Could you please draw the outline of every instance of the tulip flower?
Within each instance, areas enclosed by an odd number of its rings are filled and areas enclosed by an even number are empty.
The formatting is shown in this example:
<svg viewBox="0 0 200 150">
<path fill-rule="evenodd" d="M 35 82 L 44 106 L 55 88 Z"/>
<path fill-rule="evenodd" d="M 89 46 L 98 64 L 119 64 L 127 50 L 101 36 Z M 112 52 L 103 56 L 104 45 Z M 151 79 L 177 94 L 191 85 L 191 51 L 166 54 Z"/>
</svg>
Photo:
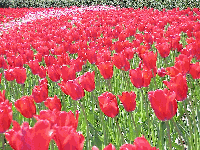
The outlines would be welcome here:
<svg viewBox="0 0 200 150">
<path fill-rule="evenodd" d="M 110 143 L 110 144 L 106 146 L 103 150 L 116 150 L 115 146 Z"/>
<path fill-rule="evenodd" d="M 55 130 L 55 134 L 54 138 L 55 142 L 57 145 L 59 150 L 82 150 L 84 145 L 84 140 L 85 140 L 83 135 L 80 133 L 75 131 L 75 129 L 71 127 L 67 126 L 59 127 L 60 126 L 55 126 L 54 129 Z"/>
<path fill-rule="evenodd" d="M 6 101 L 0 103 L 0 133 L 3 133 L 7 131 L 5 130 L 8 130 L 11 124 L 12 118 L 12 103 L 8 103 L 10 102 L 8 100 L 4 100 Z"/>
<path fill-rule="evenodd" d="M 44 105 L 50 109 L 51 110 L 55 109 L 59 111 L 61 110 L 61 102 L 59 98 L 55 95 L 54 97 L 49 97 L 45 100 L 47 101 L 44 101 Z"/>
<path fill-rule="evenodd" d="M 16 68 L 18 67 L 14 68 L 14 73 L 16 81 L 18 84 L 24 84 L 25 81 L 27 76 L 26 75 L 26 69 L 24 68 Z"/>
<path fill-rule="evenodd" d="M 135 146 L 132 144 L 123 144 L 120 148 L 119 150 L 136 150 Z"/>
<path fill-rule="evenodd" d="M 112 59 L 115 66 L 119 69 L 121 69 L 127 71 L 130 69 L 130 65 L 128 61 L 125 56 L 119 53 L 115 53 Z"/>
<path fill-rule="evenodd" d="M 8 81 L 13 81 L 15 78 L 15 74 L 14 69 L 9 69 L 4 71 L 5 79 Z"/>
<path fill-rule="evenodd" d="M 47 99 L 48 97 L 48 87 L 46 83 L 42 84 L 38 86 L 35 86 L 33 90 L 32 91 L 33 98 L 36 103 L 40 103 Z"/>
<path fill-rule="evenodd" d="M 151 146 L 147 140 L 146 140 L 144 136 L 140 137 L 137 137 L 134 141 L 135 150 L 160 150 L 155 148 L 157 147 L 151 147 Z"/>
<path fill-rule="evenodd" d="M 62 80 L 66 82 L 66 81 L 70 80 L 74 80 L 76 77 L 76 72 L 74 68 L 74 66 L 69 66 L 71 67 L 66 66 L 62 66 L 61 71 L 61 78 L 64 79 Z"/>
<path fill-rule="evenodd" d="M 58 84 L 61 88 L 61 89 L 66 95 L 70 95 L 70 97 L 74 100 L 78 100 L 84 97 L 85 94 L 83 89 L 81 85 L 74 80 L 68 80 L 67 82 L 63 82 L 62 80 L 62 82 Z"/>
<path fill-rule="evenodd" d="M 190 64 L 190 68 L 189 72 L 191 75 L 193 79 L 199 79 L 200 77 L 200 67 L 199 62 L 194 63 L 196 64 Z"/>
<path fill-rule="evenodd" d="M 29 66 L 31 70 L 34 75 L 39 74 L 40 68 L 40 67 L 39 63 L 37 59 L 33 60 L 32 59 L 29 63 Z"/>
<path fill-rule="evenodd" d="M 101 74 L 104 78 L 105 79 L 111 79 L 113 75 L 113 63 L 110 61 L 105 61 L 107 62 L 103 62 L 99 63 L 98 68 Z"/>
<path fill-rule="evenodd" d="M 178 101 L 182 101 L 186 99 L 187 97 L 188 88 L 187 83 L 186 77 L 180 73 L 174 77 L 171 77 L 170 82 L 166 81 L 163 81 L 163 83 L 171 90 L 169 91 L 174 91 L 176 94 L 176 100 Z"/>
<path fill-rule="evenodd" d="M 89 92 L 93 91 L 95 88 L 95 79 L 94 81 L 95 76 L 95 72 L 94 71 L 92 72 L 88 72 L 84 73 L 84 75 L 79 76 L 77 79 L 77 80 L 84 89 Z"/>
<path fill-rule="evenodd" d="M 54 130 L 50 129 L 50 124 L 48 120 L 41 120 L 37 122 L 34 126 L 35 127 L 29 127 L 29 126 L 28 122 L 24 122 L 20 127 L 19 123 L 13 120 L 13 128 L 9 130 L 6 132 L 5 136 L 11 147 L 16 150 L 48 150 L 50 141 L 53 137 L 53 131 Z"/>
<path fill-rule="evenodd" d="M 36 107 L 34 103 L 33 97 L 31 96 L 23 96 L 23 97 L 19 99 L 15 102 L 15 106 L 16 108 L 24 117 L 28 118 L 32 118 L 34 114 L 35 116 L 36 112 Z"/>
<path fill-rule="evenodd" d="M 1 91 L 3 92 L 0 91 L 0 103 L 3 102 L 7 101 L 6 100 L 5 95 L 5 90 Z"/>
<path fill-rule="evenodd" d="M 53 66 L 49 66 L 47 71 L 48 73 L 49 78 L 54 82 L 58 82 L 56 81 L 60 80 L 61 72 L 60 67 L 57 65 L 51 65 Z"/>
<path fill-rule="evenodd" d="M 136 103 L 135 98 L 136 100 L 136 94 L 133 92 L 122 92 L 122 96 L 120 95 L 118 95 L 118 96 L 124 107 L 127 112 L 134 111 L 136 107 Z"/>
<path fill-rule="evenodd" d="M 116 96 L 109 92 L 106 92 L 104 93 L 98 97 L 99 104 L 100 108 L 104 114 L 108 116 L 108 117 L 112 117 L 113 119 L 117 114 L 118 116 L 119 110 L 117 101 Z"/>
<path fill-rule="evenodd" d="M 153 91 L 148 92 L 148 97 L 150 101 L 152 109 L 154 110 L 155 114 L 159 120 L 160 120 L 164 121 L 169 120 L 175 115 L 177 111 L 177 107 L 176 96 L 175 92 L 170 92 L 170 91 L 166 89 L 162 90 L 158 89 L 159 90 Z"/>
<path fill-rule="evenodd" d="M 141 70 L 140 68 L 136 68 L 136 69 L 129 70 L 129 76 L 132 83 L 136 88 L 147 87 L 148 87 L 151 81 L 152 74 L 151 70 Z"/>
</svg>

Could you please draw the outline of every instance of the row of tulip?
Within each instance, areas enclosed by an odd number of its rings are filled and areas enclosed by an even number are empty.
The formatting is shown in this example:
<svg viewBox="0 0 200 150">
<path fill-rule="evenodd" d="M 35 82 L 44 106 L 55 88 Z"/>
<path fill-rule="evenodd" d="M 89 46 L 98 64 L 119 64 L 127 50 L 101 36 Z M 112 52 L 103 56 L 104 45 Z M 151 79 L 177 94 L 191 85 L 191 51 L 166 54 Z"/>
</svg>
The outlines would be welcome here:
<svg viewBox="0 0 200 150">
<path fill-rule="evenodd" d="M 199 49 L 199 9 L 178 10 L 178 9 L 160 11 L 152 9 L 142 9 L 122 8 L 110 9 L 101 7 L 102 9 L 78 9 L 72 13 L 38 19 L 2 32 L 0 46 L 1 90 L 6 90 L 1 92 L 0 107 L 1 112 L 0 127 L 0 132 L 5 134 L 5 138 L 13 149 L 48 149 L 50 141 L 53 139 L 59 149 L 83 149 L 85 143 L 85 149 L 115 149 L 114 145 L 119 149 L 154 149 L 159 148 L 164 149 L 173 147 L 195 149 L 198 145 L 198 99 L 198 93 L 197 86 L 200 78 Z M 51 150 L 55 148 L 53 140 L 50 145 Z M 8 146 L 2 139 L 2 147 Z M 78 122 L 78 114 L 77 109 L 81 112 Z M 13 121 L 13 128 L 9 130 L 11 123 Z M 115 95 L 121 100 L 121 105 Z M 185 124 L 184 113 L 187 118 Z M 134 140 L 134 144 L 123 144 L 130 143 Z M 167 141 L 165 135 L 167 129 Z M 186 135 L 188 130 L 190 137 Z M 175 131 L 175 135 L 170 134 Z"/>
</svg>

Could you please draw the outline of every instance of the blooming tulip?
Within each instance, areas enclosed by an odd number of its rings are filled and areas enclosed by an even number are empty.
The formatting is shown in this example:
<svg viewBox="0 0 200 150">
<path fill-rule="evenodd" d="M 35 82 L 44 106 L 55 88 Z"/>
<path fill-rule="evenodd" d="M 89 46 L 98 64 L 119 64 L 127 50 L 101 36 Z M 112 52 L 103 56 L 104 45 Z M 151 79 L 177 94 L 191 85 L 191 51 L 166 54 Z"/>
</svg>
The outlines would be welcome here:
<svg viewBox="0 0 200 150">
<path fill-rule="evenodd" d="M 120 95 L 118 95 L 118 96 L 124 107 L 127 112 L 134 111 L 136 107 L 136 103 L 135 98 L 136 100 L 136 94 L 133 92 L 122 92 L 122 96 Z"/>
<path fill-rule="evenodd" d="M 23 97 L 19 99 L 15 102 L 15 106 L 16 108 L 24 117 L 28 118 L 32 118 L 34 114 L 35 116 L 36 112 L 36 107 L 34 103 L 33 97 L 31 96 L 23 96 Z"/>
<path fill-rule="evenodd" d="M 113 119 L 117 114 L 118 116 L 119 110 L 117 101 L 116 96 L 109 92 L 106 92 L 104 93 L 98 97 L 98 101 L 99 101 L 100 108 L 104 114 L 108 116 L 108 117 L 112 117 Z"/>
<path fill-rule="evenodd" d="M 159 90 L 153 91 L 148 92 L 148 96 L 152 107 L 158 119 L 164 121 L 169 120 L 176 114 L 177 110 L 177 104 L 176 99 L 175 101 L 176 96 L 175 92 L 170 92 L 170 91 L 166 89 L 162 90 L 158 89 Z"/>
</svg>

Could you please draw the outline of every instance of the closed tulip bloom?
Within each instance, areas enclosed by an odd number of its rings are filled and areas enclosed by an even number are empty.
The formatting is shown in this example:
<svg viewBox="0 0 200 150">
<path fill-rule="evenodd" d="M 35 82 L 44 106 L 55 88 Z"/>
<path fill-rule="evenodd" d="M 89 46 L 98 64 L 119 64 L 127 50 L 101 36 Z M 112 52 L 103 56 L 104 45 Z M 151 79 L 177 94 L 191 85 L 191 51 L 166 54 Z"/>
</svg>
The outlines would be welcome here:
<svg viewBox="0 0 200 150">
<path fill-rule="evenodd" d="M 182 101 L 186 99 L 187 98 L 187 94 L 188 90 L 187 81 L 185 75 L 183 75 L 180 73 L 174 77 L 171 77 L 170 82 L 167 81 L 163 81 L 163 83 L 171 90 L 169 91 L 174 91 L 176 94 L 176 100 L 178 101 Z"/>
<path fill-rule="evenodd" d="M 117 101 L 116 96 L 109 92 L 106 92 L 104 93 L 98 97 L 98 101 L 99 101 L 100 108 L 104 114 L 108 116 L 108 117 L 112 117 L 113 119 L 117 114 L 118 116 L 119 110 Z"/>
<path fill-rule="evenodd" d="M 115 53 L 113 57 L 112 58 L 114 65 L 119 69 L 123 69 L 121 70 L 128 71 L 130 69 L 130 65 L 126 57 L 123 55 L 119 53 Z"/>
<path fill-rule="evenodd" d="M 54 110 L 55 109 L 59 111 L 61 111 L 61 102 L 59 98 L 55 95 L 54 97 L 49 97 L 45 100 L 47 101 L 44 101 L 45 106 L 49 108 L 50 110 Z"/>
<path fill-rule="evenodd" d="M 136 88 L 147 87 L 148 87 L 151 81 L 152 74 L 150 70 L 141 70 L 138 66 L 138 68 L 130 70 L 129 71 L 129 76 L 132 83 Z"/>
<path fill-rule="evenodd" d="M 136 103 L 135 98 L 136 100 L 136 94 L 133 92 L 122 92 L 122 96 L 120 95 L 118 95 L 118 96 L 124 107 L 127 112 L 134 111 L 136 107 Z"/>
<path fill-rule="evenodd" d="M 99 63 L 98 68 L 100 72 L 100 73 L 103 77 L 105 79 L 111 79 L 113 75 L 113 63 L 110 61 L 105 61 L 107 62 L 103 62 Z"/>
<path fill-rule="evenodd" d="M 7 69 L 9 70 L 5 70 L 4 73 L 5 79 L 8 81 L 13 81 L 15 78 L 15 74 L 14 69 Z"/>
<path fill-rule="evenodd" d="M 29 126 L 28 122 L 24 122 L 21 126 L 21 128 L 17 121 L 13 121 L 13 128 L 7 131 L 5 135 L 6 138 L 12 148 L 16 150 L 48 150 L 50 141 L 53 137 L 53 131 L 50 127 L 50 124 L 48 120 L 41 120 L 35 123 L 34 127 L 29 127 Z"/>
<path fill-rule="evenodd" d="M 35 116 L 36 112 L 36 107 L 34 103 L 33 97 L 31 96 L 23 96 L 23 97 L 19 99 L 15 102 L 15 106 L 16 108 L 24 117 L 28 118 L 32 118 L 34 114 Z"/>
<path fill-rule="evenodd" d="M 66 82 L 62 82 L 59 84 L 58 84 L 61 88 L 61 89 L 66 95 L 70 95 L 70 97 L 74 100 L 78 100 L 84 97 L 85 93 L 81 85 L 74 80 L 69 80 Z"/>
<path fill-rule="evenodd" d="M 86 91 L 90 92 L 94 90 L 95 88 L 95 79 L 94 81 L 95 76 L 95 72 L 94 71 L 92 72 L 88 72 L 84 73 L 84 75 L 79 76 L 77 79 L 77 80 Z"/>
<path fill-rule="evenodd" d="M 74 68 L 74 66 L 69 66 L 71 67 L 66 66 L 62 66 L 61 71 L 61 77 L 63 80 L 63 81 L 67 82 L 69 80 L 74 80 L 76 77 L 76 72 Z"/>
<path fill-rule="evenodd" d="M 42 84 L 38 86 L 35 86 L 33 90 L 32 91 L 33 98 L 36 103 L 40 103 L 47 99 L 48 97 L 48 87 L 46 83 L 44 84 Z"/>
<path fill-rule="evenodd" d="M 5 130 L 8 130 L 11 124 L 12 120 L 12 103 L 8 103 L 10 102 L 7 100 L 4 101 L 6 102 L 1 102 L 0 105 L 0 133 L 3 133 L 7 131 Z"/>
<path fill-rule="evenodd" d="M 83 135 L 81 133 L 77 132 L 76 131 L 74 128 L 67 126 L 59 127 L 61 126 L 56 126 L 54 127 L 55 133 L 55 134 L 54 138 L 55 142 L 57 145 L 59 150 L 82 150 L 84 145 L 84 141 L 85 139 Z"/>
<path fill-rule="evenodd" d="M 49 78 L 54 82 L 58 82 L 56 81 L 60 80 L 61 72 L 60 67 L 57 65 L 53 65 L 48 67 L 48 72 L 47 70 Z"/>
<path fill-rule="evenodd" d="M 191 75 L 193 79 L 200 79 L 200 67 L 199 62 L 194 63 L 196 64 L 190 64 L 190 68 L 189 72 Z"/>
<path fill-rule="evenodd" d="M 26 69 L 24 68 L 16 68 L 18 67 L 14 68 L 14 73 L 16 81 L 18 84 L 24 84 L 25 81 L 27 76 L 26 73 Z"/>
<path fill-rule="evenodd" d="M 155 55 L 153 51 L 148 51 L 150 52 L 147 52 L 143 54 L 142 55 L 142 59 L 145 66 L 149 69 L 155 69 L 156 68 L 157 54 L 156 52 Z"/>
<path fill-rule="evenodd" d="M 177 111 L 177 107 L 176 96 L 175 92 L 170 92 L 170 91 L 166 89 L 162 90 L 158 89 L 159 90 L 153 91 L 148 92 L 148 97 L 150 101 L 152 109 L 154 110 L 155 114 L 159 120 L 160 120 L 164 121 L 169 120 L 175 115 Z"/>
</svg>

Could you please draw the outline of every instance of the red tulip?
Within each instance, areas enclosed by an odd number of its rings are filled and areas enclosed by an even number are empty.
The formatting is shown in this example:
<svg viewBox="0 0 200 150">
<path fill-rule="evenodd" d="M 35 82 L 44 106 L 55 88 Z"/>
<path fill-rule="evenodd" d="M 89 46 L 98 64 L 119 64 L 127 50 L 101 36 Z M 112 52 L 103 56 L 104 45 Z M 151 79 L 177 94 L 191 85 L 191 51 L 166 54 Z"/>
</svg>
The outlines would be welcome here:
<svg viewBox="0 0 200 150">
<path fill-rule="evenodd" d="M 108 117 L 112 117 L 113 119 L 117 114 L 118 116 L 119 110 L 117 101 L 116 96 L 109 92 L 106 92 L 104 93 L 98 97 L 100 108 L 104 114 L 108 116 Z"/>
<path fill-rule="evenodd" d="M 51 128 L 56 124 L 57 118 L 57 113 L 58 111 L 54 109 L 53 111 L 49 110 L 41 110 L 39 113 L 39 115 L 35 115 L 33 116 L 37 121 L 44 120 L 48 120 L 50 122 Z"/>
<path fill-rule="evenodd" d="M 61 126 L 61 127 L 65 126 L 69 126 L 74 128 L 76 130 L 78 126 L 78 123 L 79 113 L 80 112 L 76 111 L 76 119 L 73 113 L 72 112 L 72 111 L 67 112 L 63 111 L 61 111 L 57 113 L 57 117 L 58 117 L 56 121 L 57 125 L 57 126 Z"/>
<path fill-rule="evenodd" d="M 129 70 L 129 73 L 130 79 L 132 83 L 136 88 L 147 87 L 148 87 L 151 81 L 152 74 L 150 70 L 141 70 L 140 68 L 136 68 L 136 69 Z"/>
<path fill-rule="evenodd" d="M 39 71 L 39 77 L 41 78 L 45 78 L 46 76 L 46 68 L 43 67 L 45 66 L 40 66 Z"/>
<path fill-rule="evenodd" d="M 199 62 L 194 63 L 196 64 L 190 64 L 190 68 L 189 72 L 191 75 L 193 79 L 199 79 L 200 77 L 200 67 Z"/>
<path fill-rule="evenodd" d="M 60 67 L 57 65 L 53 65 L 48 67 L 48 72 L 47 70 L 49 78 L 54 82 L 58 82 L 56 81 L 60 80 L 61 72 Z"/>
<path fill-rule="evenodd" d="M 5 95 L 5 90 L 1 91 L 3 92 L 0 91 L 0 103 L 3 102 L 7 101 L 6 100 Z"/>
<path fill-rule="evenodd" d="M 124 107 L 127 112 L 134 111 L 136 107 L 136 103 L 135 98 L 136 100 L 136 94 L 133 92 L 122 92 L 122 96 L 120 95 L 118 95 L 118 96 Z"/>
<path fill-rule="evenodd" d="M 176 114 L 177 110 L 177 104 L 176 99 L 175 101 L 176 96 L 175 92 L 171 92 L 166 89 L 162 90 L 158 89 L 160 90 L 152 91 L 148 92 L 148 96 L 152 107 L 158 119 L 164 121 L 169 120 Z"/>
<path fill-rule="evenodd" d="M 136 150 L 135 146 L 132 144 L 123 144 L 120 148 L 119 150 Z"/>
<path fill-rule="evenodd" d="M 24 122 L 21 126 L 21 128 L 17 121 L 13 121 L 13 129 L 8 130 L 5 135 L 6 138 L 12 148 L 16 150 L 48 150 L 50 141 L 52 138 L 54 134 L 53 135 L 53 130 L 50 129 L 50 124 L 48 120 L 40 120 L 33 126 L 35 127 L 29 127 L 29 126 L 28 122 Z"/>
<path fill-rule="evenodd" d="M 0 83 L 1 85 L 1 81 L 2 73 L 0 73 Z"/>
<path fill-rule="evenodd" d="M 61 76 L 64 82 L 65 80 L 65 82 L 69 80 L 74 80 L 76 77 L 76 72 L 74 68 L 74 66 L 69 66 L 71 67 L 66 66 L 62 66 L 61 71 Z"/>
<path fill-rule="evenodd" d="M 55 134 L 54 138 L 55 142 L 57 145 L 59 150 L 82 150 L 84 145 L 84 136 L 80 133 L 76 132 L 76 130 L 74 128 L 67 126 L 60 127 L 56 126 L 54 127 L 55 133 Z"/>
<path fill-rule="evenodd" d="M 38 86 L 35 86 L 33 90 L 32 91 L 33 98 L 36 103 L 40 103 L 47 99 L 48 97 L 48 87 L 46 83 L 44 84 L 42 84 Z"/>
<path fill-rule="evenodd" d="M 188 88 L 187 83 L 186 77 L 180 73 L 174 77 L 171 77 L 171 78 L 170 82 L 166 81 L 163 81 L 163 83 L 171 90 L 169 91 L 174 91 L 176 94 L 176 100 L 178 101 L 182 101 L 186 99 L 187 97 Z"/>
<path fill-rule="evenodd" d="M 98 147 L 94 146 L 93 145 L 92 150 L 99 150 Z"/>
<path fill-rule="evenodd" d="M 143 54 L 142 55 L 142 59 L 145 67 L 146 65 L 147 69 L 151 69 L 149 70 L 154 69 L 156 68 L 157 54 L 156 52 L 155 55 L 153 51 L 148 51 L 150 52 L 147 52 Z"/>
<path fill-rule="evenodd" d="M 61 102 L 59 98 L 55 95 L 54 97 L 49 97 L 45 100 L 47 101 L 44 101 L 45 106 L 49 108 L 51 110 L 55 109 L 59 111 L 61 111 Z"/>
<path fill-rule="evenodd" d="M 84 73 L 84 75 L 79 76 L 77 79 L 77 80 L 84 89 L 89 92 L 93 91 L 95 88 L 95 79 L 94 81 L 95 76 L 95 72 L 94 71 L 92 72 L 88 72 Z"/>
<path fill-rule="evenodd" d="M 157 74 L 161 77 L 164 77 L 166 74 L 166 70 L 163 68 L 161 68 L 157 70 Z"/>
<path fill-rule="evenodd" d="M 163 42 L 165 43 L 161 43 L 156 46 L 156 48 L 157 48 L 159 53 L 161 57 L 165 58 L 169 56 L 170 50 L 170 44 L 167 42 Z"/>
<path fill-rule="evenodd" d="M 61 88 L 61 89 L 66 95 L 70 95 L 70 97 L 74 100 L 78 100 L 84 97 L 85 94 L 83 89 L 81 85 L 74 80 L 69 80 L 66 82 L 62 82 L 58 84 Z"/>
<path fill-rule="evenodd" d="M 110 143 L 110 144 L 106 146 L 103 150 L 116 150 L 115 146 Z"/>
<path fill-rule="evenodd" d="M 8 81 L 13 81 L 15 78 L 15 74 L 14 69 L 9 69 L 4 71 L 5 79 Z"/>
<path fill-rule="evenodd" d="M 34 75 L 39 74 L 40 68 L 40 67 L 39 63 L 37 59 L 33 60 L 32 59 L 29 63 L 29 66 L 31 70 Z"/>
<path fill-rule="evenodd" d="M 33 97 L 31 96 L 23 96 L 23 97 L 19 99 L 15 102 L 15 106 L 16 108 L 24 117 L 28 118 L 32 118 L 34 114 L 35 116 L 36 112 L 36 107 L 34 103 Z"/>
<path fill-rule="evenodd" d="M 8 130 L 11 124 L 12 118 L 12 103 L 8 103 L 10 102 L 8 100 L 4 100 L 6 101 L 0 103 L 0 133 L 3 133 L 7 131 L 5 130 Z"/>
<path fill-rule="evenodd" d="M 14 73 L 16 81 L 18 84 L 24 84 L 25 81 L 27 76 L 26 75 L 26 69 L 24 68 L 16 68 L 18 67 L 14 68 Z"/>
<path fill-rule="evenodd" d="M 115 66 L 119 69 L 121 69 L 127 71 L 130 69 L 130 65 L 128 61 L 125 56 L 119 53 L 115 53 L 112 59 Z"/>
<path fill-rule="evenodd" d="M 103 62 L 99 63 L 98 68 L 101 74 L 104 78 L 105 79 L 111 79 L 113 75 L 113 63 L 110 61 L 105 61 L 107 62 Z"/>
<path fill-rule="evenodd" d="M 146 140 L 144 136 L 140 137 L 137 137 L 134 141 L 135 150 L 160 150 L 155 148 L 157 147 L 151 147 L 151 146 L 147 140 Z"/>
</svg>

